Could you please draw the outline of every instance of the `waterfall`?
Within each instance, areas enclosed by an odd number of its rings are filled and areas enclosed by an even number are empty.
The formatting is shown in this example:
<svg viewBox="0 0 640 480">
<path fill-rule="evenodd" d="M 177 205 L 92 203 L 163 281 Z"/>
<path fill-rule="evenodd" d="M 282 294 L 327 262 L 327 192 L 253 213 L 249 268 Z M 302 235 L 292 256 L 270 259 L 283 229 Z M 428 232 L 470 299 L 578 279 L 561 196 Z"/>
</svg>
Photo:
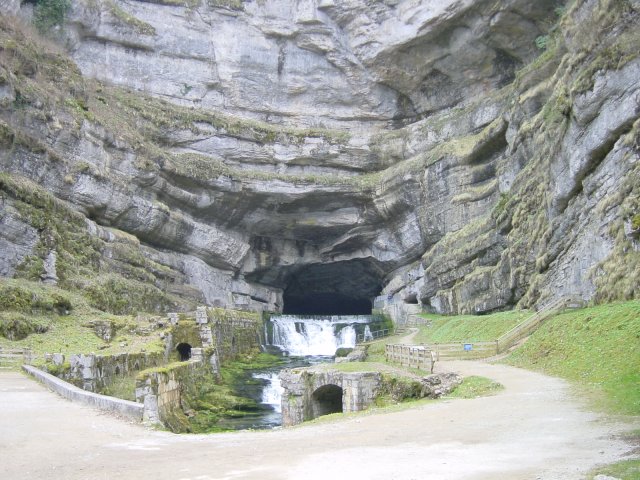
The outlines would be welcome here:
<svg viewBox="0 0 640 480">
<path fill-rule="evenodd" d="M 272 326 L 272 338 L 270 343 L 293 356 L 333 356 L 337 349 L 342 347 L 353 348 L 356 343 L 356 324 L 368 324 L 372 319 L 370 315 L 352 316 L 317 316 L 275 315 L 270 318 Z"/>
<path fill-rule="evenodd" d="M 253 374 L 253 378 L 263 379 L 268 381 L 263 390 L 262 393 L 261 403 L 271 406 L 277 413 L 281 413 L 281 400 L 284 389 L 281 385 L 278 372 L 272 372 L 268 373 L 259 373 Z"/>
</svg>

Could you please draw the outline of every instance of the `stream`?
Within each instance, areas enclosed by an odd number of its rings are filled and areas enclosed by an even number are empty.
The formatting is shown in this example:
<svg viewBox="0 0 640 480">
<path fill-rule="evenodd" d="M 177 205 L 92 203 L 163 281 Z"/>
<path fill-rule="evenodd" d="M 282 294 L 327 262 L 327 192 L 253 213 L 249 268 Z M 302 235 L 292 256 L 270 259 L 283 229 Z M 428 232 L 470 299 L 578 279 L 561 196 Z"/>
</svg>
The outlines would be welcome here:
<svg viewBox="0 0 640 480">
<path fill-rule="evenodd" d="M 235 388 L 238 394 L 256 401 L 260 407 L 257 413 L 236 418 L 228 418 L 221 421 L 220 425 L 234 430 L 247 429 L 269 429 L 282 425 L 281 403 L 282 391 L 279 378 L 280 370 L 310 366 L 321 363 L 333 362 L 337 348 L 354 348 L 357 337 L 370 335 L 370 327 L 373 317 L 368 315 L 352 316 L 312 316 L 274 315 L 265 325 L 265 335 L 266 343 L 263 347 L 271 353 L 282 355 L 285 361 L 277 367 L 249 372 L 245 381 Z"/>
</svg>

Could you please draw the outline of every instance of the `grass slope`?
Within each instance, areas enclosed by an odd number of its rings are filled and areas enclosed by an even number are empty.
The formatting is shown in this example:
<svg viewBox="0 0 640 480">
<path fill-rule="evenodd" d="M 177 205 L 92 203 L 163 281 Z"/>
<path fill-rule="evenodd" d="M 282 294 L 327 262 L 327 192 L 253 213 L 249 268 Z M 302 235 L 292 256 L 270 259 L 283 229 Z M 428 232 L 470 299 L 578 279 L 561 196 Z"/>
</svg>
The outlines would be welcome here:
<svg viewBox="0 0 640 480">
<path fill-rule="evenodd" d="M 483 316 L 473 315 L 447 316 L 431 314 L 421 314 L 423 318 L 430 320 L 431 326 L 420 326 L 418 334 L 414 338 L 414 343 L 439 343 L 455 341 L 493 341 L 530 316 L 532 312 L 524 310 L 512 310 L 514 311 L 501 312 Z"/>
<path fill-rule="evenodd" d="M 0 348 L 29 348 L 41 361 L 43 352 L 51 352 L 68 354 L 94 352 L 104 354 L 115 354 L 123 352 L 136 352 L 142 349 L 148 352 L 163 351 L 163 344 L 156 332 L 149 333 L 149 323 L 154 317 L 146 316 L 116 315 L 104 312 L 92 307 L 83 295 L 53 286 L 22 279 L 0 279 Z M 115 333 L 110 342 L 106 342 L 96 334 L 95 324 L 110 325 Z"/>
<path fill-rule="evenodd" d="M 529 339 L 526 343 L 505 361 L 509 364 L 562 377 L 578 383 L 594 393 L 600 406 L 612 412 L 626 414 L 640 414 L 640 300 L 604 305 L 577 310 L 566 311 L 547 320 Z"/>
</svg>

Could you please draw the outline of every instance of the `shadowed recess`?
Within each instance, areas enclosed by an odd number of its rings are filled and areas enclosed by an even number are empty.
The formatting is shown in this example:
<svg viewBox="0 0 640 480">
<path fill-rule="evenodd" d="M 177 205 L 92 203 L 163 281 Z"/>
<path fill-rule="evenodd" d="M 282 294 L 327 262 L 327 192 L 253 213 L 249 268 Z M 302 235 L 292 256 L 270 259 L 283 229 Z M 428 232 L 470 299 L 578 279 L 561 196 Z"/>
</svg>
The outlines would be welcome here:
<svg viewBox="0 0 640 480">
<path fill-rule="evenodd" d="M 301 269 L 289 277 L 283 296 L 283 313 L 289 314 L 312 315 L 365 315 L 371 313 L 373 299 L 380 293 L 383 274 L 377 263 L 371 261 L 354 260 L 350 261 L 323 264 L 314 264 Z"/>
<path fill-rule="evenodd" d="M 357 298 L 335 293 L 324 293 L 305 295 L 301 296 L 289 295 L 285 292 L 283 313 L 287 314 L 304 315 L 366 315 L 371 314 L 372 304 L 368 298 Z"/>
</svg>

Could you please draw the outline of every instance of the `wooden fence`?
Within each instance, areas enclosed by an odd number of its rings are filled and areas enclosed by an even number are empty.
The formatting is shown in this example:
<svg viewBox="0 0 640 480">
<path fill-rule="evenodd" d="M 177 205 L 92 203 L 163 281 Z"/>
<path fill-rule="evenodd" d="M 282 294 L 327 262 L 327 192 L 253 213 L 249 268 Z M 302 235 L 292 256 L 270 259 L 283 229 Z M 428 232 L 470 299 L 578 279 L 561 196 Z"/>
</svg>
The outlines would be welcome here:
<svg viewBox="0 0 640 480">
<path fill-rule="evenodd" d="M 433 352 L 434 360 L 447 359 L 475 359 L 486 358 L 500 354 L 508 350 L 535 331 L 548 317 L 575 301 L 572 297 L 564 297 L 549 304 L 493 341 L 459 341 L 416 346 L 404 345 L 387 345 L 385 351 L 387 361 L 395 362 L 408 366 L 414 366 L 423 362 L 424 352 Z M 410 350 L 413 348 L 420 348 L 423 350 Z M 416 358 L 405 358 L 410 355 Z"/>
<path fill-rule="evenodd" d="M 534 332 L 547 318 L 573 302 L 575 300 L 571 297 L 563 297 L 547 305 L 530 317 L 499 337 L 496 341 L 497 347 L 497 353 L 502 353 L 514 346 L 514 345 Z"/>
<path fill-rule="evenodd" d="M 403 366 L 420 369 L 432 372 L 434 363 L 436 359 L 435 356 L 430 349 L 422 345 L 406 345 L 396 344 L 394 345 L 386 345 L 385 351 L 385 355 L 388 362 L 398 363 Z"/>
</svg>

